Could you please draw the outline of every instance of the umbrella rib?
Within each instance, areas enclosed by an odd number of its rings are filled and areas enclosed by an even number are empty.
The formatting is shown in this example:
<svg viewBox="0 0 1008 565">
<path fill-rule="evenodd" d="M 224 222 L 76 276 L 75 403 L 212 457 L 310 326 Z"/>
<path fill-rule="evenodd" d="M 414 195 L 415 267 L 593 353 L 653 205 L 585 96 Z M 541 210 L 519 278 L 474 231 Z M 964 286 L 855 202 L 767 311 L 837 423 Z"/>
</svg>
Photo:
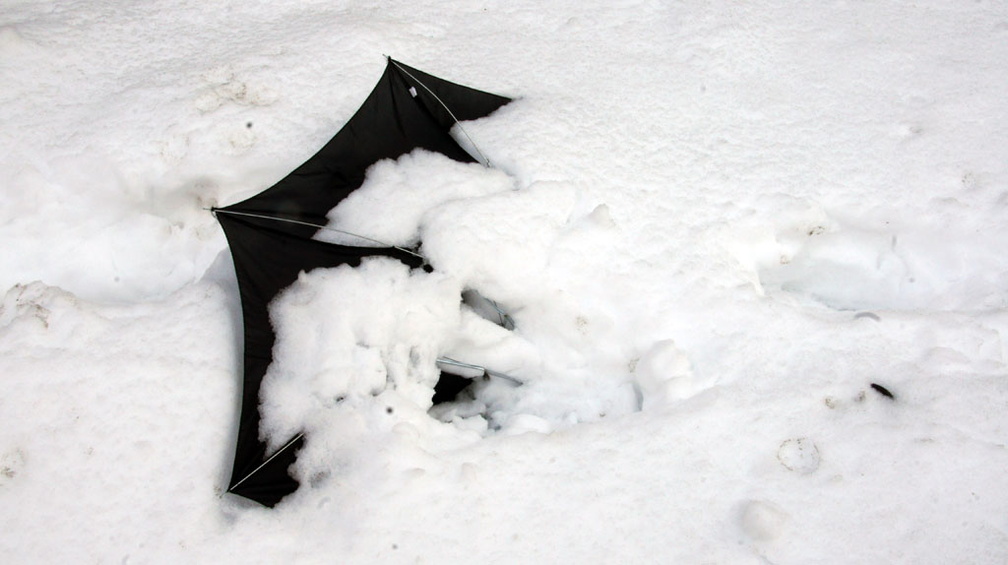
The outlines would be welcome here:
<svg viewBox="0 0 1008 565">
<path fill-rule="evenodd" d="M 445 365 L 482 371 L 489 376 L 503 379 L 519 385 L 524 384 L 516 378 L 509 375 L 488 369 L 482 366 L 460 361 L 446 357 L 437 357 L 436 363 Z"/>
<path fill-rule="evenodd" d="M 232 492 L 248 479 L 278 456 L 289 447 L 302 438 L 304 434 L 300 433 L 292 439 L 266 460 L 252 471 L 228 489 L 228 492 Z"/>
<path fill-rule="evenodd" d="M 264 219 L 313 227 L 321 230 L 330 231 L 359 238 L 382 246 L 396 249 L 425 260 L 427 259 L 422 255 L 406 248 L 389 244 L 379 240 L 347 231 L 309 222 L 276 216 L 227 210 L 219 208 L 210 208 L 213 213 L 220 213 Z"/>
<path fill-rule="evenodd" d="M 492 165 L 489 160 L 479 148 L 454 114 L 450 109 L 437 95 L 434 91 L 404 68 L 395 60 L 388 58 L 391 63 L 430 93 L 435 99 L 448 113 L 482 159 L 485 166 L 491 169 Z"/>
</svg>

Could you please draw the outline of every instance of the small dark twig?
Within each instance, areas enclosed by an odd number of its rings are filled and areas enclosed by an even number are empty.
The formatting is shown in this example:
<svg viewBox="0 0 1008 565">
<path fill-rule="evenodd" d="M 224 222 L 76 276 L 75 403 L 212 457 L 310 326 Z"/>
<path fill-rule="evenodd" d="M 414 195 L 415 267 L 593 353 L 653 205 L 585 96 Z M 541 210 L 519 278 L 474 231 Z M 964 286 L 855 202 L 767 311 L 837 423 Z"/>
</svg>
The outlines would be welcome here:
<svg viewBox="0 0 1008 565">
<path fill-rule="evenodd" d="M 886 388 L 881 385 L 875 383 L 871 383 L 870 385 L 872 389 L 873 389 L 880 394 L 891 399 L 895 400 L 894 395 Z"/>
</svg>

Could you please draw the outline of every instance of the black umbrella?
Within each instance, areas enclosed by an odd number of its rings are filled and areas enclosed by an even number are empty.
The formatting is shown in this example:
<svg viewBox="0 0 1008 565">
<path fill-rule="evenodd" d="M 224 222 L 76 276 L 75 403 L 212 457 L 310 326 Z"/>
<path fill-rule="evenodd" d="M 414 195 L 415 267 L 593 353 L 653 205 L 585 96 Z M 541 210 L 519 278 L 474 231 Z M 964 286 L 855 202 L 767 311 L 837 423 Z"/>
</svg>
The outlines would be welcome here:
<svg viewBox="0 0 1008 565">
<path fill-rule="evenodd" d="M 461 162 L 477 162 L 450 135 L 451 128 L 459 122 L 484 117 L 509 102 L 508 98 L 458 85 L 422 72 L 389 58 L 384 74 L 358 111 L 326 145 L 307 161 L 270 188 L 246 200 L 213 211 L 224 230 L 231 250 L 241 296 L 244 331 L 244 373 L 242 403 L 234 462 L 228 491 L 271 506 L 298 488 L 298 482 L 287 473 L 305 439 L 300 433 L 271 454 L 259 438 L 261 381 L 273 360 L 273 347 L 276 337 L 267 312 L 270 302 L 302 272 L 348 264 L 356 267 L 364 257 L 381 256 L 396 258 L 414 268 L 425 267 L 423 258 L 411 250 L 395 247 L 354 247 L 323 242 L 311 238 L 327 224 L 327 213 L 363 183 L 367 169 L 378 160 L 393 159 L 419 148 L 435 151 Z"/>
</svg>

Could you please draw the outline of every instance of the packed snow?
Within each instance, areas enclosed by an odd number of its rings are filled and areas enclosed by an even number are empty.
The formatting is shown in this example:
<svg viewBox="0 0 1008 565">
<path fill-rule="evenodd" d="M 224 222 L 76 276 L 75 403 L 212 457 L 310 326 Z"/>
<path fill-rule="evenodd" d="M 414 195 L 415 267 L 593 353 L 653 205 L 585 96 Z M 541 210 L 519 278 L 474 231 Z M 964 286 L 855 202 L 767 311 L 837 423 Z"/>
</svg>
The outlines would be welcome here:
<svg viewBox="0 0 1008 565">
<path fill-rule="evenodd" d="M 1008 6 L 1001 2 L 750 3 L 730 2 L 392 2 L 365 8 L 329 2 L 6 2 L 0 13 L 0 242 L 0 507 L 0 561 L 7 563 L 1008 563 L 1008 556 L 1008 30 Z M 517 99 L 464 129 L 492 165 L 462 164 L 422 150 L 373 166 L 363 187 L 329 213 L 332 226 L 387 243 L 418 248 L 434 268 L 429 274 L 387 259 L 305 273 L 271 305 L 277 357 L 264 382 L 262 436 L 275 447 L 300 430 L 309 438 L 293 470 L 303 487 L 271 510 L 225 492 L 232 461 L 241 381 L 241 312 L 230 254 L 210 207 L 231 204 L 265 189 L 314 153 L 355 112 L 383 71 L 386 54 L 442 78 Z M 483 380 L 452 403 L 431 406 L 439 356 L 477 363 L 516 378 Z M 506 330 L 460 301 L 470 289 L 496 302 L 516 323 Z M 338 241 L 350 235 L 327 230 L 318 237 Z"/>
</svg>

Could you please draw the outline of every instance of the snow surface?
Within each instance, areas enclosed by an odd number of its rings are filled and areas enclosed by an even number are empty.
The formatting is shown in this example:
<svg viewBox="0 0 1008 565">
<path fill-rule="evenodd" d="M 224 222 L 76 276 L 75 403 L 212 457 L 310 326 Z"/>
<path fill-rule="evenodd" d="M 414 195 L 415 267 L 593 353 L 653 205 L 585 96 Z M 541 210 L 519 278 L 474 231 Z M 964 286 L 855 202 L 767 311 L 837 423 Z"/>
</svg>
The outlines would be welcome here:
<svg viewBox="0 0 1008 565">
<path fill-rule="evenodd" d="M 332 2 L 6 1 L 0 13 L 0 242 L 0 422 L 0 561 L 7 563 L 1003 563 L 1008 561 L 1008 133 L 1008 8 L 1003 2 L 523 2 L 391 2 L 364 8 Z M 422 244 L 436 271 L 411 273 L 387 260 L 304 275 L 273 307 L 279 360 L 264 385 L 264 438 L 306 428 L 311 436 L 295 470 L 306 484 L 273 510 L 225 494 L 236 427 L 241 343 L 238 293 L 223 234 L 206 207 L 233 203 L 265 188 L 308 157 L 354 113 L 384 69 L 383 53 L 444 78 L 520 99 L 465 128 L 496 168 L 463 165 L 420 152 L 376 165 L 361 191 L 331 213 L 333 222 L 393 243 Z M 429 410 L 439 354 L 480 363 L 523 379 L 524 386 L 487 382 L 469 399 Z M 513 314 L 515 331 L 501 329 L 458 304 L 463 289 L 476 289 Z"/>
</svg>

